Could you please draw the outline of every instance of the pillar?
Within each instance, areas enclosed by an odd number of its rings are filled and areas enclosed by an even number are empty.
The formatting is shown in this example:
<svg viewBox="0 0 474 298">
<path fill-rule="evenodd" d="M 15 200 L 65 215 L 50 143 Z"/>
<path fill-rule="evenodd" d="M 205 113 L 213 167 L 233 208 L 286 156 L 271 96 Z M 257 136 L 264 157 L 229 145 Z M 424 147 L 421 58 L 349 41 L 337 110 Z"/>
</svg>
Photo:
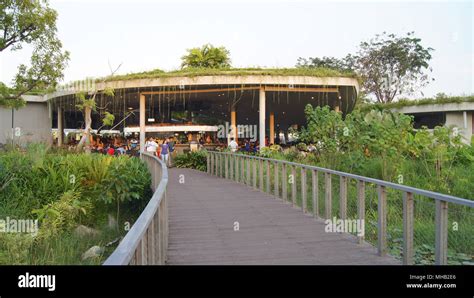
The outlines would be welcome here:
<svg viewBox="0 0 474 298">
<path fill-rule="evenodd" d="M 270 128 L 269 144 L 274 144 L 274 138 L 275 134 L 274 125 L 275 127 L 274 118 L 274 112 L 270 112 L 270 116 L 269 123 Z"/>
<path fill-rule="evenodd" d="M 238 142 L 238 138 L 237 123 L 236 112 L 236 108 L 234 104 L 231 108 L 231 126 L 233 129 L 233 133 L 231 137 L 233 137 L 236 142 Z"/>
<path fill-rule="evenodd" d="M 145 150 L 145 133 L 146 125 L 145 118 L 146 114 L 145 105 L 145 95 L 140 94 L 139 97 L 139 112 L 140 118 L 139 116 L 140 136 L 140 152 L 144 152 Z"/>
<path fill-rule="evenodd" d="M 64 144 L 64 128 L 63 115 L 63 111 L 62 107 L 58 107 L 58 113 L 57 118 L 58 116 L 57 122 L 57 126 L 58 130 L 57 131 L 58 139 L 57 146 L 60 147 Z"/>
<path fill-rule="evenodd" d="M 261 87 L 259 91 L 259 142 L 260 148 L 266 147 L 265 146 L 265 119 L 266 113 L 265 108 L 266 104 L 265 91 L 264 87 Z"/>
</svg>

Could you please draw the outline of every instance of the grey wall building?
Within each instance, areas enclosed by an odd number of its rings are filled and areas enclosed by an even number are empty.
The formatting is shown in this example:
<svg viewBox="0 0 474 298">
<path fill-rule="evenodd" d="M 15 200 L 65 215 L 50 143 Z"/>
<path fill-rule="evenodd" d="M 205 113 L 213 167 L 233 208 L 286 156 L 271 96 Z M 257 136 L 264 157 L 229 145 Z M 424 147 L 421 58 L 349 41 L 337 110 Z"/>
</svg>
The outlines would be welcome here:
<svg viewBox="0 0 474 298">
<path fill-rule="evenodd" d="M 25 106 L 17 110 L 13 110 L 9 108 L 0 107 L 0 144 L 12 143 L 12 141 L 16 144 L 23 146 L 31 142 L 43 142 L 51 144 L 52 140 L 52 121 L 48 103 L 43 96 L 23 96 L 26 102 Z"/>
<path fill-rule="evenodd" d="M 474 102 L 464 102 L 462 103 L 455 103 L 433 104 L 408 106 L 392 110 L 402 113 L 414 116 L 415 128 L 419 128 L 425 126 L 431 129 L 438 125 L 454 126 L 458 128 L 460 133 L 463 137 L 463 141 L 469 145 L 474 132 Z"/>
</svg>

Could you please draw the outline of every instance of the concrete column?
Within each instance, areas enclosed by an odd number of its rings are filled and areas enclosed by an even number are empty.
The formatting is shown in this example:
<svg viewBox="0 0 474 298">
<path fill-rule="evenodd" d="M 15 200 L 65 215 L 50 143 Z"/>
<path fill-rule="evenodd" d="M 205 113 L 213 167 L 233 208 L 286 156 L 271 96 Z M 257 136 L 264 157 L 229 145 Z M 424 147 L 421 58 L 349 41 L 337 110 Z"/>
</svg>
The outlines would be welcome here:
<svg viewBox="0 0 474 298">
<path fill-rule="evenodd" d="M 238 136 L 236 114 L 236 107 L 234 106 L 232 106 L 231 111 L 231 126 L 233 129 L 233 135 L 230 137 L 233 137 L 236 142 L 238 142 Z"/>
<path fill-rule="evenodd" d="M 145 150 L 145 134 L 146 124 L 145 119 L 146 114 L 145 105 L 145 95 L 140 94 L 139 99 L 139 112 L 140 118 L 139 116 L 140 134 L 140 152 L 144 152 Z"/>
<path fill-rule="evenodd" d="M 58 116 L 57 122 L 58 120 L 57 125 L 58 130 L 57 132 L 58 136 L 58 140 L 57 145 L 59 147 L 63 145 L 64 143 L 64 130 L 63 113 L 63 109 L 60 107 L 58 107 L 58 113 L 57 118 Z"/>
<path fill-rule="evenodd" d="M 274 137 L 275 133 L 274 126 L 275 126 L 274 119 L 274 112 L 270 112 L 270 116 L 269 123 L 270 128 L 269 144 L 274 144 Z"/>
<path fill-rule="evenodd" d="M 265 91 L 264 87 L 261 87 L 259 91 L 259 142 L 260 148 L 266 147 L 265 146 L 265 123 L 266 109 L 265 111 L 266 104 Z"/>
</svg>

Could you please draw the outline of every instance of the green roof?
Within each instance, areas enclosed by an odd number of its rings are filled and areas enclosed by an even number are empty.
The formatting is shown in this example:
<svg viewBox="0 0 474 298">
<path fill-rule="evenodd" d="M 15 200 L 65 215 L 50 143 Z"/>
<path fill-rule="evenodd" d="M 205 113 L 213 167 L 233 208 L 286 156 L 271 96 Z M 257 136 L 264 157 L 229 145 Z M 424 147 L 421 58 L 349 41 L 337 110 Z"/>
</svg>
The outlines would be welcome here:
<svg viewBox="0 0 474 298">
<path fill-rule="evenodd" d="M 136 73 L 131 73 L 123 75 L 118 75 L 106 78 L 106 81 L 131 80 L 134 79 L 159 78 L 177 77 L 180 76 L 186 77 L 207 76 L 221 75 L 228 76 L 253 75 L 293 76 L 302 76 L 325 77 L 344 77 L 357 78 L 355 74 L 350 72 L 342 72 L 326 68 L 230 68 L 220 69 L 198 68 L 186 68 L 186 69 L 170 71 L 166 72 L 159 69 Z M 102 79 L 98 79 L 100 82 Z"/>
<path fill-rule="evenodd" d="M 376 103 L 370 104 L 361 104 L 359 108 L 363 110 L 371 109 L 377 107 L 383 109 L 393 109 L 407 107 L 412 106 L 416 106 L 438 104 L 462 103 L 467 102 L 474 102 L 474 95 L 458 96 L 453 96 L 439 95 L 432 98 L 408 99 L 404 98 L 392 103 L 384 104 Z"/>
</svg>

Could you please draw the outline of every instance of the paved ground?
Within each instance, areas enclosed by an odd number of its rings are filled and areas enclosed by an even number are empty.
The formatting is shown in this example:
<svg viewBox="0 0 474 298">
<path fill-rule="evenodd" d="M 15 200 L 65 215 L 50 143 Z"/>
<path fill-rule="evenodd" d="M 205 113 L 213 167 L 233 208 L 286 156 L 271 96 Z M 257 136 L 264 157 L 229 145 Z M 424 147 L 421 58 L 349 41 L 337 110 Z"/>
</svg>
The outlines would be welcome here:
<svg viewBox="0 0 474 298">
<path fill-rule="evenodd" d="M 324 232 L 324 222 L 317 220 L 275 197 L 235 182 L 190 169 L 170 169 L 170 177 L 168 189 L 170 234 L 168 256 L 168 264 L 314 264 L 325 265 L 348 264 L 400 264 L 392 258 L 376 256 L 376 249 L 368 244 L 358 245 L 353 236 L 346 234 L 328 233 Z M 178 177 L 184 175 L 185 183 L 180 185 Z M 239 231 L 234 231 L 234 222 L 239 222 Z"/>
</svg>

